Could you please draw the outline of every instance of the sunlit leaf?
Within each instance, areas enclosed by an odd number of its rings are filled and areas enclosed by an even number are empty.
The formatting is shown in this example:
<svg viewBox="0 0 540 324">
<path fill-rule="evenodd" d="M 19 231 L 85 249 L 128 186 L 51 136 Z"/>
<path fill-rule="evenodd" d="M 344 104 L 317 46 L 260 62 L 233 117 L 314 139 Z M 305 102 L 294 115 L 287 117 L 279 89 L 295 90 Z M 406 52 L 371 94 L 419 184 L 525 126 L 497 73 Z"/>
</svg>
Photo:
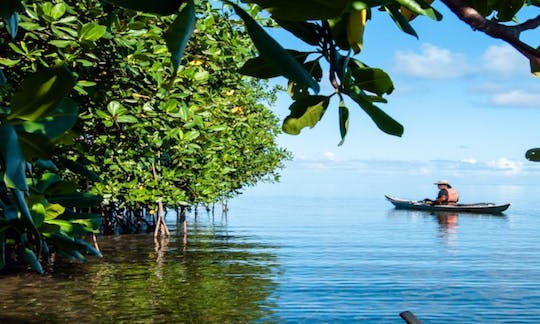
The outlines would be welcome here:
<svg viewBox="0 0 540 324">
<path fill-rule="evenodd" d="M 413 12 L 419 14 L 427 16 L 432 19 L 438 21 L 442 19 L 442 15 L 436 10 L 429 5 L 426 1 L 422 0 L 395 0 L 399 3 L 404 7 Z"/>
<path fill-rule="evenodd" d="M 30 133 L 38 133 L 46 136 L 51 139 L 60 136 L 74 126 L 78 117 L 78 111 L 77 104 L 72 100 L 68 98 L 63 98 L 59 105 L 49 114 L 45 117 L 36 121 L 28 121 L 21 124 L 20 127 Z"/>
<path fill-rule="evenodd" d="M 299 134 L 303 128 L 308 127 L 313 128 L 323 116 L 329 103 L 329 98 L 325 96 L 306 96 L 295 101 L 290 107 L 291 112 L 289 116 L 285 118 L 282 128 L 285 133 L 293 135 Z"/>
<path fill-rule="evenodd" d="M 89 42 L 94 42 L 101 38 L 106 32 L 106 26 L 100 25 L 94 22 L 92 22 L 84 24 L 79 32 L 79 41 L 82 42 L 88 41 Z"/>
<path fill-rule="evenodd" d="M 46 216 L 45 218 L 46 220 L 53 219 L 61 215 L 65 212 L 65 208 L 62 205 L 58 204 L 54 204 L 50 203 L 45 206 Z"/>
<path fill-rule="evenodd" d="M 394 89 L 393 83 L 389 76 L 386 72 L 381 69 L 375 68 L 363 67 L 362 68 L 360 64 L 356 64 L 357 60 L 353 59 L 354 60 L 350 60 L 349 66 L 351 70 L 351 74 L 354 78 L 354 85 L 355 85 L 366 91 L 374 93 L 381 97 L 384 94 L 390 94 Z"/>
<path fill-rule="evenodd" d="M 42 202 L 34 202 L 29 206 L 33 221 L 36 227 L 39 228 L 43 223 L 45 219 L 46 211 L 45 212 L 45 207 Z"/>
<path fill-rule="evenodd" d="M 57 107 L 60 102 L 69 92 L 75 84 L 75 80 L 69 70 L 65 66 L 54 67 L 31 75 L 23 81 L 20 88 L 13 96 L 11 100 L 11 112 L 7 119 L 14 119 L 16 118 L 26 120 L 35 121 L 46 116 Z"/>
<path fill-rule="evenodd" d="M 52 7 L 50 12 L 49 13 L 49 14 L 53 20 L 57 20 L 61 18 L 64 14 L 66 11 L 66 5 L 63 3 L 57 3 Z"/>
<path fill-rule="evenodd" d="M 131 115 L 122 115 L 117 117 L 117 121 L 120 123 L 137 123 L 138 121 L 138 120 L 135 116 Z"/>
<path fill-rule="evenodd" d="M 112 101 L 107 105 L 107 109 L 109 113 L 113 116 L 121 115 L 126 113 L 129 111 L 121 105 L 118 101 Z"/>
</svg>

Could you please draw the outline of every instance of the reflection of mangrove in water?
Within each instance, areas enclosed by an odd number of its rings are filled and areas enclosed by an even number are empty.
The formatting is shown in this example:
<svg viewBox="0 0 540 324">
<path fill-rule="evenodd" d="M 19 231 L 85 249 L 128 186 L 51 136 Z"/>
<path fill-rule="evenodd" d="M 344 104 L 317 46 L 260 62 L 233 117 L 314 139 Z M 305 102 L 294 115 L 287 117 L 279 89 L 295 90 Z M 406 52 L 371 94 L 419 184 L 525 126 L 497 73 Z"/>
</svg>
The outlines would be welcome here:
<svg viewBox="0 0 540 324">
<path fill-rule="evenodd" d="M 85 323 L 135 322 L 139 323 L 154 322 L 251 322 L 264 319 L 272 321 L 275 305 L 269 301 L 277 286 L 273 279 L 277 273 L 276 257 L 272 251 L 275 247 L 256 243 L 248 237 L 229 235 L 220 228 L 199 227 L 190 232 L 187 241 L 180 230 L 169 238 L 162 238 L 154 242 L 151 234 L 127 235 L 112 237 L 103 237 L 100 241 L 100 247 L 104 255 L 103 259 L 92 259 L 89 263 L 66 267 L 57 267 L 51 275 L 40 277 L 28 274 L 2 278 L 0 282 L 0 297 L 2 301 L 0 312 L 0 322 L 7 320 L 21 322 L 27 321 L 63 322 L 73 320 Z"/>
</svg>

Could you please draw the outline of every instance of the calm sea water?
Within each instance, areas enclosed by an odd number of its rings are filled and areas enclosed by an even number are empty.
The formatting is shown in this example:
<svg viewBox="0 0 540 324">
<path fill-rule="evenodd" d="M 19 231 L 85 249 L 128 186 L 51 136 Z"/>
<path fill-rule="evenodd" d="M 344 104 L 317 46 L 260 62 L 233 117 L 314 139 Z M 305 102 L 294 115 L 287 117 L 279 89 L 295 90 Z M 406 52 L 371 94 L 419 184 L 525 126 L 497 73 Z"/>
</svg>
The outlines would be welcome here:
<svg viewBox="0 0 540 324">
<path fill-rule="evenodd" d="M 245 195 L 231 201 L 228 215 L 199 213 L 198 217 L 188 216 L 189 232 L 187 239 L 175 228 L 174 217 L 167 219 L 174 234 L 170 239 L 154 241 L 150 235 L 133 235 L 100 238 L 100 244 L 105 257 L 69 267 L 57 266 L 54 272 L 43 277 L 27 274 L 0 278 L 0 319 L 13 321 L 50 322 L 172 322 L 216 323 L 247 322 L 275 323 L 328 322 L 404 323 L 398 313 L 410 310 L 424 323 L 540 323 L 540 208 L 537 204 L 540 191 L 533 186 L 473 186 L 461 188 L 463 202 L 488 201 L 514 203 L 503 216 L 462 214 L 438 216 L 422 212 L 395 210 L 382 196 L 387 193 L 409 198 L 425 199 L 404 195 L 405 187 L 388 191 L 388 186 L 373 184 L 348 195 Z"/>
</svg>

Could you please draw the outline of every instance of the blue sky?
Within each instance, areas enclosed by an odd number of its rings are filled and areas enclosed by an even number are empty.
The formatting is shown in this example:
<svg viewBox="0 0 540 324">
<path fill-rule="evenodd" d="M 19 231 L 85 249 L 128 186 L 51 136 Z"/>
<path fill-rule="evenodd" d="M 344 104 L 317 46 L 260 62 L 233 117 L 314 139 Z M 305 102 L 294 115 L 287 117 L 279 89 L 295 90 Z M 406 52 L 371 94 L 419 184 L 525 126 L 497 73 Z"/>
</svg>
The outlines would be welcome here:
<svg viewBox="0 0 540 324">
<path fill-rule="evenodd" d="M 446 9 L 444 5 L 436 2 L 435 6 L 444 16 L 442 23 L 422 16 L 412 22 L 420 38 L 417 39 L 400 31 L 385 13 L 373 12 L 372 20 L 368 22 L 364 39 L 364 49 L 356 58 L 371 66 L 384 69 L 393 79 L 395 91 L 387 97 L 389 103 L 378 105 L 406 128 L 402 138 L 388 135 L 380 131 L 360 108 L 350 104 L 350 127 L 345 143 L 338 147 L 340 139 L 338 124 L 337 102 L 332 102 L 322 120 L 312 129 L 304 129 L 299 136 L 281 135 L 278 142 L 294 154 L 294 161 L 289 163 L 283 174 L 282 185 L 270 187 L 264 186 L 265 190 L 283 190 L 299 183 L 309 183 L 314 174 L 324 173 L 334 175 L 331 179 L 343 179 L 343 186 L 351 185 L 355 176 L 368 175 L 374 179 L 411 175 L 421 175 L 423 180 L 428 181 L 444 178 L 458 182 L 535 183 L 540 182 L 540 164 L 527 161 L 524 156 L 527 149 L 540 146 L 540 81 L 531 75 L 528 61 L 508 45 L 471 29 Z M 291 100 L 285 93 L 272 109 L 283 119 L 287 116 Z M 282 32 L 275 35 L 287 48 L 304 49 L 302 41 L 293 41 Z M 321 94 L 331 94 L 329 85 L 322 87 Z M 279 83 L 285 85 L 285 79 L 275 79 Z"/>
</svg>

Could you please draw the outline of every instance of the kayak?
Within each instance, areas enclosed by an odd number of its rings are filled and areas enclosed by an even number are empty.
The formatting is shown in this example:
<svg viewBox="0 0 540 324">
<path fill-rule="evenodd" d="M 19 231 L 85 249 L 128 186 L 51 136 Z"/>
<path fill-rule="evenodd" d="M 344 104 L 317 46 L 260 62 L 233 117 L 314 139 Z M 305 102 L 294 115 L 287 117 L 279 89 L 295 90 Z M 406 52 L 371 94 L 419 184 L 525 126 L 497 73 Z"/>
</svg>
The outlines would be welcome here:
<svg viewBox="0 0 540 324">
<path fill-rule="evenodd" d="M 385 198 L 391 202 L 397 209 L 419 210 L 435 212 L 461 212 L 474 213 L 495 214 L 499 214 L 508 209 L 511 204 L 509 203 L 504 204 L 486 203 L 461 204 L 445 205 L 432 205 L 423 201 L 419 201 L 407 200 L 385 195 Z"/>
</svg>

